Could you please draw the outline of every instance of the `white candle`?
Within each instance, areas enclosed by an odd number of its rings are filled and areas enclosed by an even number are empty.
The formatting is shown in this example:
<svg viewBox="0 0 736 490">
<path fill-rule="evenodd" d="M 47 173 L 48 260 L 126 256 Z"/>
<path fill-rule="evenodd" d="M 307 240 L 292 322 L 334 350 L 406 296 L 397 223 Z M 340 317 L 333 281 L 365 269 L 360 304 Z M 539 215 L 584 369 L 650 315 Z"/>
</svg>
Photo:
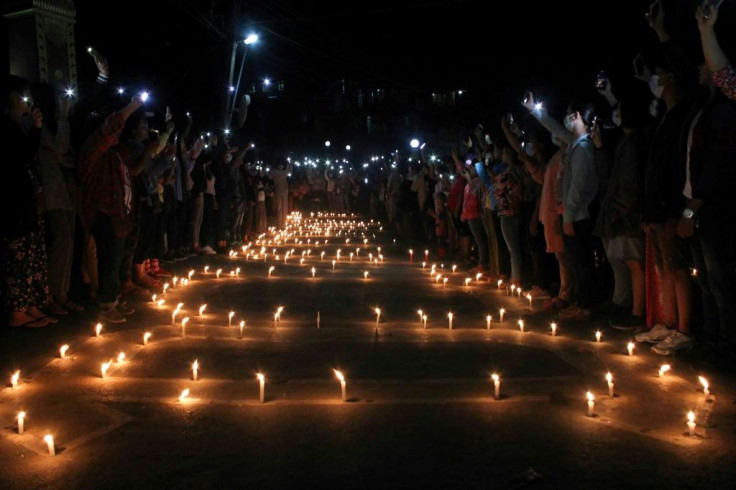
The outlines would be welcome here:
<svg viewBox="0 0 736 490">
<path fill-rule="evenodd" d="M 336 376 L 339 380 L 341 385 L 342 401 L 345 402 L 346 400 L 346 383 L 345 379 L 343 375 L 340 371 L 333 369 L 334 372 Z"/>
<path fill-rule="evenodd" d="M 101 332 L 103 327 L 101 323 L 97 323 L 95 327 L 95 337 L 100 337 Z"/>
<path fill-rule="evenodd" d="M 422 262 L 422 269 L 425 269 L 426 267 L 426 262 Z"/>
<path fill-rule="evenodd" d="M 695 419 L 695 414 L 693 411 L 689 411 L 687 416 L 687 420 L 688 434 L 691 437 L 695 435 L 695 426 L 696 428 Z"/>
<path fill-rule="evenodd" d="M 443 288 L 447 286 L 446 285 L 448 280 L 448 278 L 443 278 Z"/>
<path fill-rule="evenodd" d="M 199 311 L 199 315 L 200 317 L 204 315 L 203 314 L 207 307 L 207 304 L 204 304 L 200 306 Z"/>
<path fill-rule="evenodd" d="M 699 381 L 700 383 L 703 387 L 703 393 L 707 399 L 710 394 L 709 387 L 709 383 L 706 378 L 702 377 L 704 376 L 699 376 Z"/>
<path fill-rule="evenodd" d="M 198 360 L 195 360 L 191 366 L 192 370 L 192 375 L 193 381 L 198 381 L 198 373 L 199 365 Z"/>
<path fill-rule="evenodd" d="M 239 276 L 240 271 L 241 273 L 241 268 L 237 267 L 235 271 L 236 278 L 238 276 Z"/>
<path fill-rule="evenodd" d="M 412 249 L 409 250 L 410 259 L 410 263 L 413 263 L 413 255 L 414 253 Z"/>
<path fill-rule="evenodd" d="M 228 315 L 228 326 L 231 327 L 232 325 L 232 320 L 235 314 L 235 312 L 234 311 L 230 311 Z"/>
<path fill-rule="evenodd" d="M 243 332 L 245 325 L 245 321 L 243 320 L 242 319 L 239 325 L 239 335 L 241 339 L 243 336 Z"/>
<path fill-rule="evenodd" d="M 208 266 L 209 265 L 205 266 L 203 270 L 205 274 L 207 274 L 210 267 Z"/>
<path fill-rule="evenodd" d="M 335 270 L 336 260 L 332 260 L 332 271 L 334 271 Z"/>
<path fill-rule="evenodd" d="M 24 434 L 24 422 L 26 415 L 25 411 L 20 411 L 17 416 L 18 432 L 19 436 Z"/>
<path fill-rule="evenodd" d="M 491 315 L 487 315 L 486 318 L 486 322 L 487 330 L 490 330 L 491 328 L 491 322 L 492 318 Z"/>
<path fill-rule="evenodd" d="M 120 364 L 124 363 L 126 356 L 124 352 L 120 352 L 117 357 L 117 362 Z"/>
<path fill-rule="evenodd" d="M 222 273 L 222 269 L 220 268 L 221 269 L 217 269 L 216 274 L 216 278 L 219 279 Z"/>
<path fill-rule="evenodd" d="M 374 310 L 374 311 L 376 315 L 376 326 L 377 328 L 380 322 L 381 309 L 377 307 Z"/>
<path fill-rule="evenodd" d="M 530 308 L 532 307 L 533 299 L 531 295 L 532 294 L 527 294 L 526 297 L 528 299 Z"/>
<path fill-rule="evenodd" d="M 500 278 L 497 282 L 497 285 L 499 290 L 501 289 L 503 284 L 503 280 L 501 279 Z"/>
<path fill-rule="evenodd" d="M 602 336 L 602 332 L 599 330 L 595 332 L 595 334 L 596 342 L 600 343 L 601 341 Z"/>
<path fill-rule="evenodd" d="M 311 270 L 312 278 L 315 278 L 316 271 L 315 267 L 312 267 Z"/>
<path fill-rule="evenodd" d="M 163 286 L 163 294 L 166 294 L 167 290 L 170 287 L 169 283 L 165 283 Z"/>
<path fill-rule="evenodd" d="M 193 276 L 195 272 L 194 270 L 190 270 L 188 274 L 188 280 L 191 281 Z"/>
<path fill-rule="evenodd" d="M 661 366 L 658 372 L 659 376 L 659 377 L 663 377 L 666 372 L 670 371 L 671 367 L 669 364 L 665 364 Z"/>
<path fill-rule="evenodd" d="M 143 345 L 147 345 L 150 338 L 152 334 L 150 333 L 152 332 L 145 332 L 143 336 Z"/>
<path fill-rule="evenodd" d="M 259 381 L 260 388 L 259 399 L 260 403 L 264 403 L 265 401 L 265 376 L 261 373 L 257 373 L 257 378 Z"/>
<path fill-rule="evenodd" d="M 101 376 L 103 379 L 107 377 L 107 372 L 112 363 L 112 360 L 109 361 L 101 364 Z"/>
<path fill-rule="evenodd" d="M 464 281 L 464 286 L 467 288 L 472 280 L 472 279 L 468 277 Z"/>
<path fill-rule="evenodd" d="M 13 374 L 10 379 L 12 388 L 14 388 L 14 389 L 18 387 L 19 378 L 20 374 L 20 370 L 19 370 L 14 373 Z"/>
<path fill-rule="evenodd" d="M 500 318 L 500 323 L 502 323 L 504 322 L 504 318 L 505 310 L 506 309 L 502 308 L 499 310 Z"/>
<path fill-rule="evenodd" d="M 633 352 L 635 347 L 635 345 L 633 342 L 629 342 L 627 345 L 628 354 L 630 357 L 633 356 Z"/>
<path fill-rule="evenodd" d="M 274 266 L 271 266 L 268 271 L 268 277 L 271 277 L 273 272 L 274 272 L 275 268 Z"/>
<path fill-rule="evenodd" d="M 427 327 L 427 321 L 428 317 L 425 313 L 422 317 L 423 325 L 425 330 Z"/>
<path fill-rule="evenodd" d="M 608 372 L 605 377 L 606 380 L 608 385 L 608 390 L 609 396 L 610 398 L 614 398 L 614 386 L 612 373 Z"/>
<path fill-rule="evenodd" d="M 594 415 L 594 411 L 595 401 L 594 403 L 595 398 L 593 394 L 591 392 L 587 392 L 586 397 L 587 395 L 588 405 L 588 417 L 593 417 Z"/>
<path fill-rule="evenodd" d="M 452 270 L 453 274 L 456 272 L 457 266 L 458 265 L 453 264 L 452 266 Z"/>
<path fill-rule="evenodd" d="M 551 328 L 551 334 L 552 336 L 556 336 L 558 327 L 556 323 L 552 322 L 550 326 Z"/>
<path fill-rule="evenodd" d="M 369 273 L 368 271 L 364 271 L 364 280 L 367 280 Z"/>
<path fill-rule="evenodd" d="M 69 348 L 69 345 L 64 344 L 66 345 L 61 346 L 60 351 L 60 357 L 61 359 L 65 359 L 66 358 L 66 354 Z"/>
<path fill-rule="evenodd" d="M 326 251 L 322 251 L 320 255 L 320 257 L 322 261 L 324 260 L 325 252 Z"/>
<path fill-rule="evenodd" d="M 188 398 L 190 394 L 190 390 L 187 388 L 181 392 L 181 393 L 178 400 L 179 400 L 179 403 L 184 403 L 184 401 Z"/>
<path fill-rule="evenodd" d="M 524 321 L 520 319 L 518 322 L 519 328 L 522 333 L 524 332 Z"/>
<path fill-rule="evenodd" d="M 47 444 L 48 452 L 50 456 L 54 456 L 56 455 L 55 450 L 54 440 L 52 435 L 48 434 L 44 436 L 44 440 Z"/>
<path fill-rule="evenodd" d="M 317 324 L 317 329 L 321 328 L 320 327 L 321 318 L 320 316 L 320 312 L 321 311 L 317 310 L 317 316 L 316 320 Z"/>
<path fill-rule="evenodd" d="M 182 333 L 182 337 L 186 337 L 186 327 L 189 321 L 189 317 L 184 317 L 186 318 L 182 319 L 181 327 Z"/>
<path fill-rule="evenodd" d="M 349 255 L 349 261 L 352 262 L 354 254 L 352 251 Z"/>
<path fill-rule="evenodd" d="M 491 377 L 494 383 L 494 398 L 497 400 L 501 399 L 500 398 L 500 376 L 494 372 L 491 376 Z"/>
<path fill-rule="evenodd" d="M 452 312 L 449 312 L 447 316 L 448 317 L 449 329 L 450 330 L 454 329 L 453 328 L 453 318 L 454 316 Z"/>
</svg>

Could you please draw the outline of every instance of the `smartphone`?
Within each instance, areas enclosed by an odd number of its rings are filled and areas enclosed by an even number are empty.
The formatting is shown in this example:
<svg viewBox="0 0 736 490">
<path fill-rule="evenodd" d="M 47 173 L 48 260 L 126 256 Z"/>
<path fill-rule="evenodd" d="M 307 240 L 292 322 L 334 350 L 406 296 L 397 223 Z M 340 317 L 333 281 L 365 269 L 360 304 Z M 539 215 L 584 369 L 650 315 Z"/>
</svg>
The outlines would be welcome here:
<svg viewBox="0 0 736 490">
<path fill-rule="evenodd" d="M 531 95 L 532 94 L 528 91 L 526 91 L 524 96 L 523 103 L 526 104 L 527 104 L 529 99 Z"/>
<path fill-rule="evenodd" d="M 705 0 L 702 4 L 703 18 L 708 19 L 711 17 L 713 9 L 718 9 L 724 1 L 722 0 Z"/>
<path fill-rule="evenodd" d="M 605 71 L 599 71 L 596 76 L 595 84 L 595 88 L 599 90 L 602 90 L 606 88 L 608 77 Z"/>
<path fill-rule="evenodd" d="M 509 125 L 513 125 L 514 123 L 514 118 L 512 113 L 508 113 L 506 117 L 507 121 Z"/>
<path fill-rule="evenodd" d="M 643 76 L 645 68 L 643 56 L 641 53 L 638 53 L 633 61 L 634 71 L 635 76 L 639 77 Z"/>
</svg>

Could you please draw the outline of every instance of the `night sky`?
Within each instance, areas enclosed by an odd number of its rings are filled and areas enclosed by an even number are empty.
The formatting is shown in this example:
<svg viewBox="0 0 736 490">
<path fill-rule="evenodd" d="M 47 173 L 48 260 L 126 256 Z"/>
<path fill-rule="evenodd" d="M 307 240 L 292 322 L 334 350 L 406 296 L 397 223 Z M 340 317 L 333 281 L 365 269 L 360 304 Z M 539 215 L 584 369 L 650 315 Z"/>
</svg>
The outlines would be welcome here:
<svg viewBox="0 0 736 490">
<path fill-rule="evenodd" d="M 151 89 L 160 114 L 167 103 L 178 114 L 190 109 L 200 123 L 214 123 L 220 111 L 219 97 L 226 89 L 224 75 L 229 65 L 231 21 L 237 19 L 235 31 L 240 39 L 252 31 L 260 35 L 260 42 L 249 50 L 244 79 L 247 83 L 268 78 L 285 81 L 291 91 L 307 97 L 327 93 L 340 78 L 396 85 L 427 93 L 455 89 L 467 90 L 479 100 L 514 105 L 528 87 L 547 99 L 585 94 L 594 97 L 593 78 L 601 68 L 611 75 L 615 89 L 630 83 L 633 58 L 638 51 L 646 53 L 656 48 L 655 36 L 646 23 L 647 0 L 624 1 L 496 2 L 473 0 L 436 0 L 324 2 L 242 0 L 240 17 L 233 15 L 233 0 L 208 0 L 154 1 L 129 0 L 110 11 L 110 2 L 77 1 L 77 29 L 80 80 L 94 79 L 95 65 L 82 49 L 90 44 L 110 60 L 113 84 Z M 699 46 L 693 13 L 697 0 L 664 1 L 671 32 L 697 54 Z M 733 7 L 727 1 L 722 9 L 721 29 Z"/>
</svg>

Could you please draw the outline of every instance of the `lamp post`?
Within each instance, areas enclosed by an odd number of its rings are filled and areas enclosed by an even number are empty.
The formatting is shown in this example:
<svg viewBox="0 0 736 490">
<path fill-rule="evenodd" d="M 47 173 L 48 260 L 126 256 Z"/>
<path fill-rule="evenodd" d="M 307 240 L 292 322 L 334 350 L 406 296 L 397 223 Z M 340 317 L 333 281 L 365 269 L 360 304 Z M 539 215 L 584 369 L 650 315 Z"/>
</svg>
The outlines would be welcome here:
<svg viewBox="0 0 736 490">
<path fill-rule="evenodd" d="M 226 106 L 226 123 L 225 127 L 230 127 L 239 89 L 247 53 L 248 47 L 258 41 L 258 36 L 255 34 L 250 34 L 242 41 L 245 47 L 241 61 L 237 82 L 234 86 L 233 83 L 233 78 L 238 46 L 240 42 L 233 43 L 231 59 L 230 72 L 228 87 L 230 88 L 228 91 Z"/>
</svg>

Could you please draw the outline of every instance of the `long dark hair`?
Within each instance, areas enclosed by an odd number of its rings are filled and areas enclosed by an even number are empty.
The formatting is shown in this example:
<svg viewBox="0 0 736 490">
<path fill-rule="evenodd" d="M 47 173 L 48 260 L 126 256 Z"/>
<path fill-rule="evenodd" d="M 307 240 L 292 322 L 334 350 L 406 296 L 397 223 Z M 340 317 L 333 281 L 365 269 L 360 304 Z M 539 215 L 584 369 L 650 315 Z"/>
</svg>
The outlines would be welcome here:
<svg viewBox="0 0 736 490">
<path fill-rule="evenodd" d="M 51 132 L 55 134 L 58 128 L 57 123 L 58 119 L 57 108 L 57 93 L 53 86 L 47 83 L 42 82 L 32 83 L 30 89 L 34 106 L 39 109 L 43 117 L 43 122 Z"/>
<path fill-rule="evenodd" d="M 13 92 L 21 94 L 25 94 L 30 92 L 30 84 L 26 79 L 13 75 L 3 76 L 0 83 L 2 87 L 3 109 L 8 109 L 10 106 L 10 97 Z"/>
</svg>

